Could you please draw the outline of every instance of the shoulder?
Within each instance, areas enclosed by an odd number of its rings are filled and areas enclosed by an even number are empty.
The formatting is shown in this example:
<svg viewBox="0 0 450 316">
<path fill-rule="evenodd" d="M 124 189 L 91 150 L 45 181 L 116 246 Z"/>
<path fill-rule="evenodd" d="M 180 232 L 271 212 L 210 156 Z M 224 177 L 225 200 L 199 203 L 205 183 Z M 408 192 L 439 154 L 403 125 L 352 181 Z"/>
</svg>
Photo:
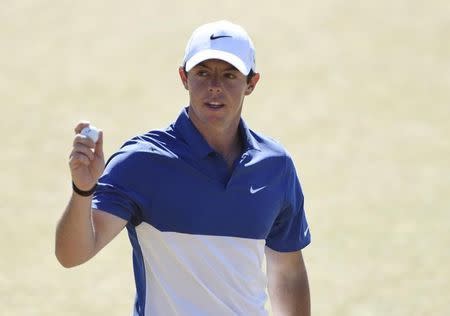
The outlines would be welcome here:
<svg viewBox="0 0 450 316">
<path fill-rule="evenodd" d="M 297 173 L 292 156 L 285 146 L 277 140 L 271 137 L 267 136 L 263 134 L 249 129 L 249 132 L 252 138 L 258 149 L 256 156 L 258 161 L 262 161 L 262 160 L 270 162 L 271 168 L 280 168 L 281 174 L 289 178 L 297 175 Z"/>
<path fill-rule="evenodd" d="M 180 145 L 180 140 L 172 129 L 168 129 L 164 130 L 153 130 L 143 134 L 138 135 L 128 140 L 121 146 L 120 151 L 132 153 L 147 153 L 157 155 L 171 156 L 175 155 L 176 148 Z"/>
<path fill-rule="evenodd" d="M 143 134 L 137 135 L 124 142 L 120 149 L 111 156 L 107 163 L 109 165 L 135 165 L 142 161 L 148 162 L 149 159 L 166 158 L 178 158 L 177 152 L 177 148 L 181 146 L 182 142 L 170 128 L 166 130 L 153 130 Z"/>
<path fill-rule="evenodd" d="M 255 132 L 254 130 L 249 129 L 249 132 L 254 141 L 257 145 L 257 147 L 264 155 L 272 157 L 276 157 L 281 158 L 292 163 L 292 159 L 290 154 L 286 148 L 282 143 L 275 139 L 259 132 Z"/>
</svg>

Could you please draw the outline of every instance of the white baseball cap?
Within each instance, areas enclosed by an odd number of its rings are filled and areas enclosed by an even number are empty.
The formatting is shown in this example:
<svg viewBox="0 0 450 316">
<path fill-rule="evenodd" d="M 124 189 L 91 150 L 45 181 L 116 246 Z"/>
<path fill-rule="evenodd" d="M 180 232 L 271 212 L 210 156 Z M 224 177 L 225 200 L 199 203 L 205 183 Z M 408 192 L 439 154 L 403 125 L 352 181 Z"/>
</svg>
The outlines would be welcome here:
<svg viewBox="0 0 450 316">
<path fill-rule="evenodd" d="M 246 31 L 240 26 L 227 21 L 223 20 L 202 25 L 193 32 L 190 39 L 187 44 L 183 61 L 186 71 L 188 71 L 201 62 L 210 59 L 217 59 L 225 61 L 237 68 L 243 75 L 248 75 L 251 70 L 255 71 L 255 50 L 252 41 Z"/>
</svg>

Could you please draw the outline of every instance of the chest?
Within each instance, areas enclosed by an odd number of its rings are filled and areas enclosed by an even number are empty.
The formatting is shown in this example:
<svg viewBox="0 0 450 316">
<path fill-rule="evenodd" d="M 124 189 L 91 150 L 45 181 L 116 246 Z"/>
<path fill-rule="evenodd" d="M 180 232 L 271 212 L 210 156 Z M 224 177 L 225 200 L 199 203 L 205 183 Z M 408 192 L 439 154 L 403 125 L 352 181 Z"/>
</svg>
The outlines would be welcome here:
<svg viewBox="0 0 450 316">
<path fill-rule="evenodd" d="M 265 239 L 270 231 L 275 220 L 283 206 L 285 190 L 281 167 L 277 164 L 262 161 L 256 164 L 238 163 L 231 174 L 224 178 L 226 164 L 221 171 L 219 166 L 200 166 L 181 159 L 161 159 L 153 163 L 152 174 L 147 175 L 153 179 L 143 186 L 143 194 L 148 196 L 149 204 L 140 211 L 143 220 L 162 231 L 169 231 L 194 234 L 228 236 L 258 239 Z"/>
</svg>

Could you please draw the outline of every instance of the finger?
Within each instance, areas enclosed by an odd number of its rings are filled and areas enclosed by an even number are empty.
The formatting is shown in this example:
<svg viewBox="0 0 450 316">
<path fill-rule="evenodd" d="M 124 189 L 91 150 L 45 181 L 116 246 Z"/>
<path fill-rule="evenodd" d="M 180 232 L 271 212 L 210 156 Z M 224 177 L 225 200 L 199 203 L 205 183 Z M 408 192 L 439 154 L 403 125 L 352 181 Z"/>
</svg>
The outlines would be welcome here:
<svg viewBox="0 0 450 316">
<path fill-rule="evenodd" d="M 94 158 L 94 154 L 92 149 L 84 145 L 80 144 L 76 144 L 73 149 L 72 152 L 72 156 L 77 153 L 83 154 L 91 160 L 95 159 Z"/>
<path fill-rule="evenodd" d="M 69 164 L 72 170 L 73 169 L 74 169 L 80 165 L 89 166 L 91 162 L 91 160 L 85 155 L 81 153 L 77 152 L 74 153 L 70 155 Z"/>
<path fill-rule="evenodd" d="M 74 129 L 75 133 L 78 134 L 82 132 L 80 131 L 84 128 L 89 126 L 90 124 L 90 122 L 86 120 L 82 120 L 78 122 Z"/>
<path fill-rule="evenodd" d="M 95 147 L 94 152 L 97 157 L 103 158 L 103 131 L 101 130 L 99 130 L 99 137 L 96 143 L 95 142 Z"/>
<path fill-rule="evenodd" d="M 78 144 L 86 146 L 90 148 L 95 148 L 95 144 L 92 139 L 86 136 L 81 134 L 78 134 L 74 137 L 73 146 L 79 145 Z"/>
</svg>

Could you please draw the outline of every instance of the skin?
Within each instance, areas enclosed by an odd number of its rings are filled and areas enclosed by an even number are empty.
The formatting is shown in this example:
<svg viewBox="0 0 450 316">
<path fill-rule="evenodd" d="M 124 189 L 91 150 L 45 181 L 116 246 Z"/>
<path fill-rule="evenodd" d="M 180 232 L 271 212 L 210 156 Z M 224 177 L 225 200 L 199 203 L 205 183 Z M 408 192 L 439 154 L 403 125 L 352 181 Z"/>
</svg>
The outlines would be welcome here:
<svg viewBox="0 0 450 316">
<path fill-rule="evenodd" d="M 261 76 L 257 73 L 250 80 L 228 63 L 218 60 L 208 60 L 196 66 L 187 73 L 180 66 L 179 73 L 183 85 L 189 93 L 189 117 L 212 148 L 224 157 L 231 169 L 233 162 L 241 153 L 242 146 L 238 133 L 238 129 L 244 98 L 252 93 Z M 89 260 L 113 239 L 126 226 L 126 221 L 101 210 L 91 209 L 92 196 L 84 197 L 73 192 L 57 226 L 55 240 L 55 254 L 60 263 L 67 268 L 76 266 Z M 268 286 L 272 309 L 275 315 L 293 315 L 306 316 L 310 315 L 310 295 L 307 274 L 301 251 L 291 252 L 278 252 L 266 247 Z M 101 130 L 97 144 L 79 133 L 90 122 L 79 122 L 75 128 L 75 135 L 69 161 L 72 180 L 76 186 L 82 190 L 89 190 L 94 186 L 103 172 L 105 163 L 103 151 L 103 134 Z"/>
<path fill-rule="evenodd" d="M 84 197 L 72 192 L 68 204 L 57 225 L 55 243 L 55 254 L 61 265 L 67 268 L 76 266 L 85 262 L 91 258 L 115 237 L 126 226 L 126 221 L 108 213 L 97 210 L 91 210 L 92 196 Z M 80 134 L 82 129 L 90 124 L 88 122 L 79 122 L 74 130 L 76 135 L 73 142 L 73 147 L 70 154 L 69 163 L 72 179 L 75 185 L 82 190 L 88 190 L 94 186 L 100 176 L 103 172 L 105 163 L 103 151 L 103 131 L 99 132 L 99 139 L 96 144 L 90 139 Z"/>
<path fill-rule="evenodd" d="M 267 266 L 268 288 L 273 315 L 294 316 L 311 316 L 311 309 L 309 285 L 307 273 L 301 250 L 293 252 L 278 252 L 266 247 L 265 250 Z"/>
<path fill-rule="evenodd" d="M 259 80 L 260 75 L 257 73 L 247 83 L 247 77 L 230 64 L 220 60 L 207 60 L 197 65 L 186 74 L 182 67 L 179 68 L 179 72 L 180 78 L 185 88 L 189 93 L 190 101 L 188 110 L 190 119 L 211 147 L 215 149 L 227 162 L 230 167 L 241 151 L 242 144 L 238 135 L 238 128 L 245 96 L 250 95 L 254 89 Z"/>
</svg>

